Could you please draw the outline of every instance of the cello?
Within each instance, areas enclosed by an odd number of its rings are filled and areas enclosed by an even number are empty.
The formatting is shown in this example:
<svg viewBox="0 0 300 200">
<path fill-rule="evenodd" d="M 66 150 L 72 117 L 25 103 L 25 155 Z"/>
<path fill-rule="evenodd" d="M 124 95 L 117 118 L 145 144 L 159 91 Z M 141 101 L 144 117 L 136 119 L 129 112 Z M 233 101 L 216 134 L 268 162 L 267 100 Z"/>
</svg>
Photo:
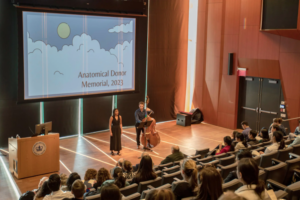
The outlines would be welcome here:
<svg viewBox="0 0 300 200">
<path fill-rule="evenodd" d="M 147 116 L 141 122 L 152 121 L 151 125 L 149 127 L 145 129 L 145 134 L 142 134 L 141 138 L 141 142 L 144 146 L 149 148 L 149 146 L 147 144 L 147 142 L 150 143 L 150 147 L 152 148 L 157 146 L 160 142 L 160 138 L 159 134 L 156 130 L 155 128 L 156 126 L 156 120 L 154 118 L 150 117 L 151 113 L 148 115 L 147 113 Z M 148 104 L 149 104 L 150 99 L 147 95 L 146 100 L 146 108 L 148 108 Z M 146 140 L 145 138 L 146 135 Z"/>
</svg>

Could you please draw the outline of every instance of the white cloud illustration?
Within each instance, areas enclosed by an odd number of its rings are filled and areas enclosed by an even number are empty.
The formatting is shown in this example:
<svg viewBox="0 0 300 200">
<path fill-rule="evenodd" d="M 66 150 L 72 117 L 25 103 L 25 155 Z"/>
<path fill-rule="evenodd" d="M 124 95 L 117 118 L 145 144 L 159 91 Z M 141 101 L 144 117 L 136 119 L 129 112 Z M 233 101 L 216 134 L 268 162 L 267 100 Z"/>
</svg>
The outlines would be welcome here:
<svg viewBox="0 0 300 200">
<path fill-rule="evenodd" d="M 118 26 L 115 26 L 114 28 L 107 30 L 112 33 L 115 32 L 117 33 L 122 32 L 126 33 L 131 32 L 133 32 L 133 21 L 129 21 L 131 22 L 127 24 L 122 24 Z"/>
</svg>

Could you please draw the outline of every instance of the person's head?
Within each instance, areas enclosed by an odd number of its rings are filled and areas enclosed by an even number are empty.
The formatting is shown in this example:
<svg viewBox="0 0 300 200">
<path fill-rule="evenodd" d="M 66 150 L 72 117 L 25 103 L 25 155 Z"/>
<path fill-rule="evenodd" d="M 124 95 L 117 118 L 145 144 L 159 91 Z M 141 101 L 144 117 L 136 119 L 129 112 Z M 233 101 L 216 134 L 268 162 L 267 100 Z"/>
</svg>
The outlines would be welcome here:
<svg viewBox="0 0 300 200">
<path fill-rule="evenodd" d="M 118 161 L 116 166 L 123 168 L 123 166 L 124 158 L 120 158 Z"/>
<path fill-rule="evenodd" d="M 51 193 L 51 191 L 48 186 L 48 181 L 45 181 L 42 185 L 40 189 L 38 191 L 36 195 L 37 198 L 41 198 L 46 196 L 47 195 Z"/>
<path fill-rule="evenodd" d="M 172 153 L 176 153 L 180 151 L 179 146 L 175 145 L 173 146 L 172 147 Z"/>
<path fill-rule="evenodd" d="M 277 118 L 279 126 L 282 122 L 282 118 Z"/>
<path fill-rule="evenodd" d="M 298 122 L 300 128 L 300 119 Z"/>
<path fill-rule="evenodd" d="M 276 130 L 273 134 L 273 143 L 280 143 L 280 145 L 278 149 L 283 149 L 285 148 L 285 144 L 284 140 L 283 135 L 281 132 L 277 131 Z"/>
<path fill-rule="evenodd" d="M 223 193 L 222 185 L 223 181 L 221 176 L 219 172 L 217 171 L 215 167 L 206 167 L 202 169 L 198 176 L 199 176 L 200 184 L 201 182 L 200 187 L 198 191 L 198 194 L 196 199 L 205 200 L 203 199 L 217 200 Z"/>
<path fill-rule="evenodd" d="M 143 110 L 144 108 L 144 103 L 145 102 L 141 101 L 140 100 L 139 105 L 140 110 Z"/>
<path fill-rule="evenodd" d="M 99 185 L 103 183 L 105 181 L 111 179 L 111 176 L 108 170 L 104 168 L 100 168 L 98 171 L 96 180 Z"/>
<path fill-rule="evenodd" d="M 123 167 L 126 172 L 131 172 L 133 170 L 132 163 L 130 161 L 126 160 L 125 160 L 123 164 Z"/>
<path fill-rule="evenodd" d="M 278 118 L 273 118 L 273 125 L 278 124 Z"/>
<path fill-rule="evenodd" d="M 243 197 L 236 194 L 232 191 L 227 191 L 217 200 L 248 200 Z"/>
<path fill-rule="evenodd" d="M 145 200 L 174 200 L 176 199 L 173 193 L 170 189 L 154 189 L 150 190 L 150 192 L 148 192 L 145 198 Z"/>
<path fill-rule="evenodd" d="M 119 115 L 119 111 L 118 108 L 115 108 L 113 111 L 113 116 L 118 116 Z"/>
<path fill-rule="evenodd" d="M 244 129 L 248 127 L 249 127 L 249 125 L 247 121 L 242 121 L 241 124 L 242 128 Z"/>
<path fill-rule="evenodd" d="M 273 125 L 272 126 L 272 130 L 271 130 L 273 134 L 275 131 L 279 131 L 280 129 L 279 125 L 275 124 Z"/>
<path fill-rule="evenodd" d="M 60 176 L 61 182 L 61 186 L 65 186 L 67 181 L 68 177 L 66 174 L 62 173 L 58 176 Z"/>
<path fill-rule="evenodd" d="M 258 166 L 256 162 L 253 158 L 244 158 L 240 160 L 237 167 L 237 174 L 238 178 L 242 181 L 243 184 L 248 186 L 252 185 L 256 185 L 255 192 L 257 195 L 261 196 L 262 192 L 266 189 L 265 188 L 264 182 L 259 179 L 259 170 Z"/>
<path fill-rule="evenodd" d="M 247 149 L 243 149 L 245 150 L 240 150 L 237 154 L 237 160 L 241 160 L 243 158 L 252 158 L 252 153 Z"/>
<path fill-rule="evenodd" d="M 79 179 L 80 181 L 81 179 L 81 178 L 79 174 L 75 172 L 74 172 L 70 174 L 68 178 L 66 184 L 69 192 L 70 190 L 71 192 L 72 186 L 72 185 L 74 182 L 75 181 Z"/>
<path fill-rule="evenodd" d="M 110 185 L 103 186 L 102 190 L 101 188 L 101 193 L 100 200 L 120 200 L 122 199 L 122 195 L 118 187 L 114 184 L 108 184 Z"/>
<path fill-rule="evenodd" d="M 248 137 L 250 138 L 248 139 L 255 139 L 257 135 L 257 132 L 255 130 L 251 130 L 249 133 Z"/>
<path fill-rule="evenodd" d="M 265 127 L 263 127 L 260 132 L 260 135 L 263 139 L 268 140 L 269 140 L 269 136 L 268 131 Z"/>
<path fill-rule="evenodd" d="M 26 192 L 20 196 L 19 200 L 33 200 L 35 195 L 35 193 L 31 191 L 28 191 Z"/>
<path fill-rule="evenodd" d="M 86 181 L 93 179 L 96 179 L 97 171 L 95 169 L 91 169 L 91 168 L 87 170 L 85 174 L 84 179 Z"/>
<path fill-rule="evenodd" d="M 74 197 L 78 199 L 83 198 L 83 196 L 85 192 L 85 186 L 81 180 L 76 180 L 72 185 L 71 191 L 74 196 Z"/>
<path fill-rule="evenodd" d="M 150 156 L 148 155 L 143 155 L 140 162 L 139 167 L 136 174 L 136 178 L 135 176 L 137 182 L 149 180 L 152 180 L 156 178 L 157 176 L 153 169 L 153 165 L 154 165 L 152 160 Z"/>
<path fill-rule="evenodd" d="M 235 140 L 236 139 L 236 135 L 240 132 L 236 131 L 233 131 L 232 134 L 232 139 Z"/>
<path fill-rule="evenodd" d="M 240 142 L 244 141 L 244 135 L 243 134 L 238 132 L 236 135 L 236 138 L 237 142 Z"/>
<path fill-rule="evenodd" d="M 58 174 L 53 174 L 49 176 L 48 185 L 49 189 L 53 192 L 58 191 L 60 188 L 61 182 L 60 178 Z"/>
<path fill-rule="evenodd" d="M 234 146 L 232 144 L 232 140 L 230 136 L 225 136 L 223 139 L 225 146 L 230 146 L 230 150 L 228 151 L 234 151 Z"/>
<path fill-rule="evenodd" d="M 123 177 L 123 173 L 122 168 L 118 167 L 115 167 L 113 170 L 112 175 L 113 173 L 113 177 L 115 181 L 114 184 L 118 186 L 120 188 L 126 187 L 125 186 L 125 184 L 126 180 L 124 176 Z"/>
<path fill-rule="evenodd" d="M 184 159 L 181 165 L 181 172 L 183 179 L 187 181 L 191 187 L 195 189 L 197 186 L 198 185 L 197 180 L 197 173 L 198 173 L 195 161 L 191 159 Z"/>
</svg>

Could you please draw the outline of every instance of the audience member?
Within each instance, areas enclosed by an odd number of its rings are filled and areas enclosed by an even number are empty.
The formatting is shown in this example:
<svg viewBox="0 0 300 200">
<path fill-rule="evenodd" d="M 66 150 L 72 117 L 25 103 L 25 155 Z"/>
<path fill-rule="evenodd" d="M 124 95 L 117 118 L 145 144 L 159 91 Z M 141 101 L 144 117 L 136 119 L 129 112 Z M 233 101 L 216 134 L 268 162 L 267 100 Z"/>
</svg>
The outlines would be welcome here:
<svg viewBox="0 0 300 200">
<path fill-rule="evenodd" d="M 101 193 L 100 200 L 120 200 L 122 199 L 122 195 L 119 189 L 119 187 L 118 187 L 114 184 L 110 184 L 105 186 L 104 186 Z"/>
<path fill-rule="evenodd" d="M 236 135 L 240 132 L 236 131 L 233 131 L 232 134 L 231 139 L 232 137 L 232 141 L 235 141 L 236 139 Z"/>
<path fill-rule="evenodd" d="M 299 135 L 300 135 L 300 120 L 298 121 L 299 123 L 294 132 L 295 133 L 289 133 L 289 140 L 293 140 L 295 138 Z"/>
<path fill-rule="evenodd" d="M 223 194 L 222 183 L 222 178 L 220 174 L 216 169 L 215 167 L 206 167 L 202 169 L 198 176 L 199 176 L 200 183 L 198 193 L 195 199 L 196 200 L 208 200 L 206 199 L 212 200 L 216 200 Z"/>
<path fill-rule="evenodd" d="M 243 158 L 252 158 L 252 156 L 251 152 L 247 149 L 243 150 L 240 150 L 237 155 L 236 160 L 238 161 L 242 159 Z M 235 169 L 233 172 L 232 170 L 224 180 L 224 183 L 226 183 L 238 178 Z"/>
<path fill-rule="evenodd" d="M 257 132 L 255 130 L 251 130 L 249 133 L 248 139 L 249 137 L 248 141 L 248 145 L 252 146 L 257 144 L 260 142 L 256 140 Z"/>
<path fill-rule="evenodd" d="M 115 167 L 112 172 L 113 174 L 113 179 L 107 180 L 102 184 L 100 190 L 98 189 L 99 192 L 101 192 L 101 189 L 105 186 L 110 184 L 114 184 L 120 188 L 122 188 L 126 186 L 127 186 L 131 185 L 128 183 L 123 175 L 123 172 L 121 168 L 119 167 Z"/>
<path fill-rule="evenodd" d="M 215 155 L 220 155 L 218 154 L 226 153 L 230 151 L 234 151 L 234 146 L 232 145 L 232 141 L 230 136 L 226 136 L 223 138 L 224 142 L 224 146 L 222 149 L 222 142 L 219 146 L 219 148 L 216 152 Z"/>
<path fill-rule="evenodd" d="M 267 142 L 270 141 L 268 130 L 264 127 L 263 127 L 260 132 L 259 135 L 260 137 L 258 141 L 259 141 L 259 143 Z"/>
<path fill-rule="evenodd" d="M 97 190 L 99 186 L 100 188 L 102 184 L 107 180 L 113 179 L 112 178 L 108 170 L 104 168 L 100 168 L 98 171 L 96 180 L 97 182 L 92 186 Z"/>
<path fill-rule="evenodd" d="M 272 144 L 273 145 L 268 146 L 265 150 L 264 152 L 260 151 L 260 154 L 269 153 L 276 151 L 280 149 L 284 149 L 285 148 L 285 144 L 282 133 L 278 131 L 276 131 L 273 133 Z"/>
<path fill-rule="evenodd" d="M 124 171 L 123 176 L 127 179 L 132 179 L 136 174 L 136 172 L 133 172 L 133 168 L 131 162 L 127 160 L 125 160 L 123 164 L 123 167 Z"/>
<path fill-rule="evenodd" d="M 43 200 L 45 196 L 50 194 L 51 192 L 51 191 L 48 186 L 48 181 L 45 181 L 41 187 L 36 193 L 35 198 L 34 196 L 34 200 Z"/>
<path fill-rule="evenodd" d="M 170 189 L 153 189 L 149 192 L 148 192 L 145 198 L 145 200 L 175 200 L 175 197 L 173 193 Z"/>
<path fill-rule="evenodd" d="M 83 195 L 84 197 L 85 190 L 85 186 L 81 180 L 75 180 L 73 184 L 72 185 L 71 192 L 74 196 L 74 198 L 65 198 L 62 200 L 82 200 L 84 199 Z"/>
<path fill-rule="evenodd" d="M 144 155 L 141 159 L 138 170 L 135 177 L 132 180 L 132 184 L 135 183 L 139 184 L 141 182 L 145 181 L 152 180 L 156 179 L 157 176 L 153 169 L 153 163 L 151 157 L 148 155 Z"/>
<path fill-rule="evenodd" d="M 68 177 L 66 174 L 62 173 L 58 176 L 60 176 L 61 182 L 61 187 L 64 188 L 62 187 L 66 186 L 66 184 Z"/>
<path fill-rule="evenodd" d="M 94 169 L 88 169 L 85 174 L 84 179 L 84 184 L 88 190 L 88 188 L 92 188 L 95 183 L 96 183 L 96 179 L 97 171 Z"/>
<path fill-rule="evenodd" d="M 180 181 L 174 184 L 173 182 L 172 186 L 172 190 L 177 200 L 181 200 L 183 198 L 191 196 L 195 196 L 195 193 L 196 195 L 198 189 L 197 176 L 198 171 L 197 170 L 195 161 L 191 159 L 186 159 L 182 162 L 181 167 L 181 172 L 183 179 L 183 181 Z"/>
<path fill-rule="evenodd" d="M 120 158 L 116 164 L 116 167 L 120 167 L 123 168 L 123 166 L 124 158 Z"/>
<path fill-rule="evenodd" d="M 247 144 L 244 138 L 244 135 L 241 133 L 237 132 L 236 137 L 236 141 L 238 142 L 235 147 L 235 150 L 239 150 L 243 148 L 247 148 Z"/>
<path fill-rule="evenodd" d="M 272 140 L 273 136 L 273 132 L 277 131 L 282 133 L 280 127 L 276 124 L 275 123 L 272 127 L 271 132 L 269 134 L 269 139 Z"/>
<path fill-rule="evenodd" d="M 278 125 L 278 118 L 273 118 L 273 122 L 270 126 L 269 129 L 269 133 L 273 132 L 272 131 L 273 125 Z"/>
<path fill-rule="evenodd" d="M 66 184 L 67 186 L 67 190 L 65 191 L 71 191 L 72 187 L 72 185 L 74 182 L 75 181 L 78 179 L 82 180 L 81 179 L 81 178 L 79 174 L 75 172 L 74 172 L 70 174 L 68 178 Z"/>
<path fill-rule="evenodd" d="M 265 189 L 265 185 L 263 181 L 259 179 L 259 170 L 256 161 L 252 158 L 244 158 L 239 161 L 237 168 L 237 174 L 239 179 L 243 184 L 243 186 L 239 188 L 239 189 L 235 191 L 236 194 L 243 197 L 247 199 L 256 200 L 263 200 L 267 198 L 266 190 Z"/>
<path fill-rule="evenodd" d="M 48 180 L 50 178 L 46 177 L 42 177 L 44 178 L 41 178 L 39 184 L 38 183 L 38 188 L 41 188 L 44 182 Z"/>
<path fill-rule="evenodd" d="M 35 195 L 33 191 L 28 191 L 26 192 L 20 196 L 19 200 L 33 200 L 34 199 L 34 195 Z"/>
<path fill-rule="evenodd" d="M 179 146 L 175 145 L 174 146 L 173 145 L 171 149 L 172 153 L 172 154 L 167 156 L 164 160 L 162 160 L 160 164 L 166 164 L 172 162 L 178 161 L 184 159 L 184 154 L 181 152 L 180 151 Z"/>
<path fill-rule="evenodd" d="M 286 132 L 284 125 L 282 123 L 282 118 L 278 118 L 278 126 L 279 126 L 281 131 L 283 134 L 283 136 L 286 136 L 287 135 Z"/>
<path fill-rule="evenodd" d="M 287 146 L 289 147 L 293 147 L 291 146 L 300 144 L 300 135 L 297 135 L 297 137 L 293 139 L 295 140 L 289 145 Z"/>
<path fill-rule="evenodd" d="M 48 186 L 51 191 L 51 193 L 50 194 L 45 196 L 44 199 L 45 200 L 52 200 L 56 199 L 57 200 L 67 198 L 72 198 L 74 197 L 72 193 L 70 192 L 64 192 L 60 189 L 61 183 L 60 178 L 58 174 L 51 174 L 48 181 Z"/>
<path fill-rule="evenodd" d="M 246 141 L 247 143 L 248 141 L 248 135 L 251 129 L 249 126 L 248 122 L 244 121 L 240 123 L 242 124 L 241 125 L 243 129 L 242 134 L 243 134 Z"/>
<path fill-rule="evenodd" d="M 218 200 L 247 200 L 246 198 L 239 196 L 232 191 L 228 191 L 224 193 Z"/>
</svg>

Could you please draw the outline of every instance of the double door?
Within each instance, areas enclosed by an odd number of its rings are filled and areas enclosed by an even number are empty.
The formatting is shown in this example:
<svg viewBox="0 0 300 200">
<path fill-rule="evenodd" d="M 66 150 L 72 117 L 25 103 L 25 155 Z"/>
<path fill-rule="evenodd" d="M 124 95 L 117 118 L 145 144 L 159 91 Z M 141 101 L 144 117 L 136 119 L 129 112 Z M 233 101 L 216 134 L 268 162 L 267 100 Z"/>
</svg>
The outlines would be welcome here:
<svg viewBox="0 0 300 200">
<path fill-rule="evenodd" d="M 239 98 L 238 128 L 241 128 L 241 121 L 247 121 L 252 129 L 259 131 L 262 127 L 269 128 L 269 127 L 273 120 L 273 118 L 277 118 L 280 117 L 280 105 L 282 101 L 284 101 L 280 80 L 268 79 L 264 78 L 252 77 L 240 77 Z M 289 128 L 288 123 L 284 123 L 285 128 Z"/>
</svg>

